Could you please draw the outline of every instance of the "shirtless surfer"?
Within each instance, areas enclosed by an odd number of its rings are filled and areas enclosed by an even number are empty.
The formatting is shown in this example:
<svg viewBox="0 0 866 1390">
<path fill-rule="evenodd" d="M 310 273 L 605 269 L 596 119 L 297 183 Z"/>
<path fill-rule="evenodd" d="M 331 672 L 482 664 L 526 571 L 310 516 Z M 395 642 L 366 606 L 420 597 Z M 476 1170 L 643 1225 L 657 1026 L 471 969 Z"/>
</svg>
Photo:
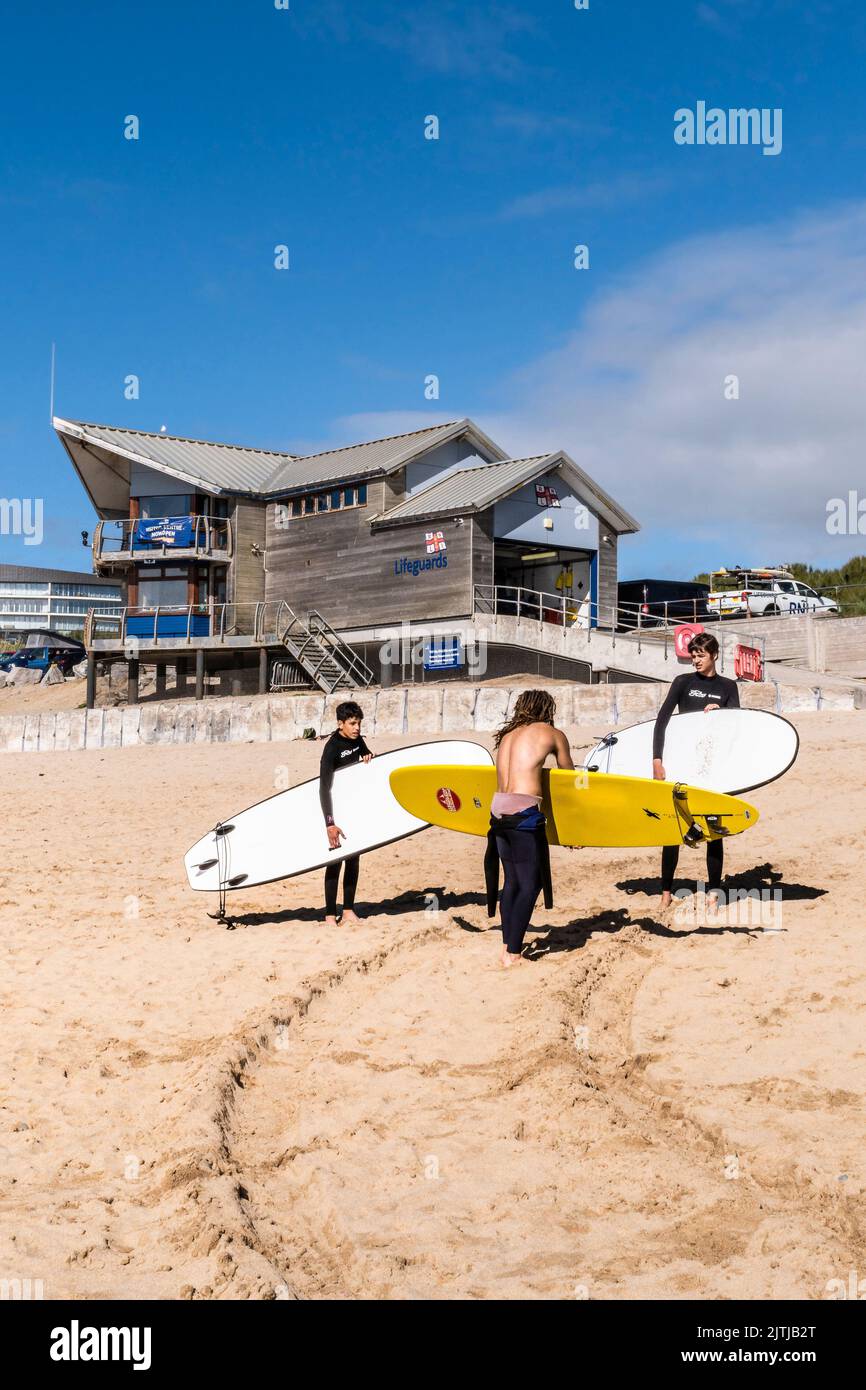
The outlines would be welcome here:
<svg viewBox="0 0 866 1390">
<path fill-rule="evenodd" d="M 553 755 L 559 769 L 575 770 L 565 733 L 554 727 L 555 699 L 546 691 L 528 690 L 518 696 L 512 716 L 495 734 L 497 789 L 491 804 L 491 831 L 504 872 L 504 884 L 500 898 L 503 939 L 501 962 L 506 969 L 523 962 L 522 946 L 542 883 L 542 856 L 546 855 L 545 818 L 540 808 L 542 799 L 541 771 L 547 756 Z"/>
</svg>

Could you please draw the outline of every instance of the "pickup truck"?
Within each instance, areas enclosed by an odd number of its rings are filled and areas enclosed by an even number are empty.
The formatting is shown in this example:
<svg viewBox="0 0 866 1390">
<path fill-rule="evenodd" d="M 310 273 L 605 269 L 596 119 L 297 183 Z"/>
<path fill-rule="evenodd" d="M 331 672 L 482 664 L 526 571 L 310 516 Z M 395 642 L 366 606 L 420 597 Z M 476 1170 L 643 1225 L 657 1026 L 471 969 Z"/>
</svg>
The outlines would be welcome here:
<svg viewBox="0 0 866 1390">
<path fill-rule="evenodd" d="M 781 578 L 773 580 L 769 588 L 749 591 L 747 601 L 748 611 L 751 616 L 767 616 L 812 614 L 816 616 L 830 616 L 840 614 L 837 601 L 822 596 L 802 581 Z"/>
</svg>

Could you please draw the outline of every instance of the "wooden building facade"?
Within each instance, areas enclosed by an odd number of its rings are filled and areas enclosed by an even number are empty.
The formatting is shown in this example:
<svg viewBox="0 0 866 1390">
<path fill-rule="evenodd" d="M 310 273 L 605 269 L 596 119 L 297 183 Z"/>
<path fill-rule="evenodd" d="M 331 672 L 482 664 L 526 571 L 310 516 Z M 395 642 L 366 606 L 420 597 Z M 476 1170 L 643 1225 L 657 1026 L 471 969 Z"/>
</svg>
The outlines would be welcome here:
<svg viewBox="0 0 866 1390">
<path fill-rule="evenodd" d="M 282 601 L 300 615 L 316 610 L 342 635 L 408 621 L 418 623 L 472 617 L 482 594 L 515 590 L 567 596 L 591 624 L 607 625 L 617 599 L 617 539 L 638 529 L 638 523 L 562 451 L 514 460 L 470 420 L 449 422 L 398 436 L 302 456 L 211 443 L 56 418 L 54 426 L 100 517 L 94 540 L 94 569 L 123 581 L 127 607 L 142 612 L 191 608 L 211 617 L 227 603 L 241 612 Z"/>
</svg>

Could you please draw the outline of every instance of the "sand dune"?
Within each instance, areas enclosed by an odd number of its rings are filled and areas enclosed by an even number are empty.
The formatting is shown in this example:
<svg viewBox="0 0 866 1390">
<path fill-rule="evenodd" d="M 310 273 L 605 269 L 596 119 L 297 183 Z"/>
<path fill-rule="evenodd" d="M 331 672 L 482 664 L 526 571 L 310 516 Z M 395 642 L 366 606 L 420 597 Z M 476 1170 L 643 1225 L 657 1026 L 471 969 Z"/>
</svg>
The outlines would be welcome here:
<svg viewBox="0 0 866 1390">
<path fill-rule="evenodd" d="M 234 896 L 239 926 L 228 932 L 206 916 L 214 904 L 186 888 L 180 856 L 209 823 L 269 793 L 285 766 L 295 781 L 313 774 L 320 744 L 214 745 L 6 757 L 7 808 L 0 885 L 3 1050 L 8 1062 L 0 1109 L 3 1182 L 2 1275 L 43 1280 L 46 1297 L 171 1298 L 817 1298 L 864 1263 L 862 1129 L 866 1063 L 860 1014 L 866 984 L 861 830 L 866 816 L 866 730 L 861 713 L 798 716 L 802 756 L 786 779 L 751 795 L 763 814 L 758 826 L 726 847 L 733 882 L 781 892 L 759 922 L 755 905 L 740 904 L 741 920 L 702 921 L 659 911 L 656 852 L 554 851 L 555 908 L 537 915 L 530 966 L 502 974 L 481 897 L 480 842 L 432 829 L 362 861 L 359 928 L 325 929 L 319 874 Z M 701 872 L 702 856 L 682 854 L 681 871 Z"/>
</svg>

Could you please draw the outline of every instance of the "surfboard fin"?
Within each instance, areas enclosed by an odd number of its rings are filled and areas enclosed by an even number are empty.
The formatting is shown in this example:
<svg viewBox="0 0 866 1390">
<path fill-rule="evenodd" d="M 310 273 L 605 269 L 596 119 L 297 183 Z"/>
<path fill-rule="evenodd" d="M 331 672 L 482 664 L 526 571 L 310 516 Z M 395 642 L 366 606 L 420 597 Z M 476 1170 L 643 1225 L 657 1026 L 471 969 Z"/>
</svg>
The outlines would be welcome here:
<svg viewBox="0 0 866 1390">
<path fill-rule="evenodd" d="M 730 829 L 723 824 L 720 816 L 707 814 L 705 819 L 710 830 L 721 837 L 730 834 Z"/>
<path fill-rule="evenodd" d="M 202 862 L 196 865 L 196 869 L 201 872 L 209 869 L 217 865 L 219 861 L 215 858 L 213 858 Z"/>
</svg>

